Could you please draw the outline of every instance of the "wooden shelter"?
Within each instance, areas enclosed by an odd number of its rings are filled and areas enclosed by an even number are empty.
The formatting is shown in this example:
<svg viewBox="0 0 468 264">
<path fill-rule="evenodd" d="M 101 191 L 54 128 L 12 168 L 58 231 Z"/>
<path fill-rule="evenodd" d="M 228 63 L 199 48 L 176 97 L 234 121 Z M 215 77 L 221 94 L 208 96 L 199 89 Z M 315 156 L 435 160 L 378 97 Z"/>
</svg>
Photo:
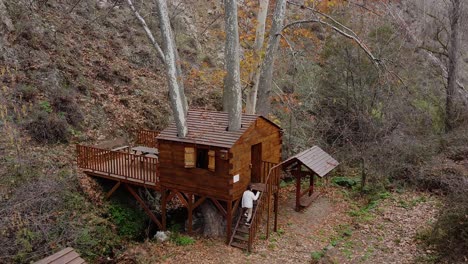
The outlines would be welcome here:
<svg viewBox="0 0 468 264">
<path fill-rule="evenodd" d="M 36 262 L 33 264 L 84 264 L 86 263 L 73 248 L 69 247 L 66 248 L 50 256 Z"/>
<path fill-rule="evenodd" d="M 295 210 L 299 212 L 302 208 L 307 207 L 318 197 L 318 193 L 314 191 L 314 176 L 323 177 L 332 170 L 339 164 L 336 160 L 324 151 L 319 146 L 314 146 L 284 161 L 282 165 L 284 169 L 290 169 L 292 174 L 296 180 L 296 203 Z M 309 186 L 306 190 L 301 190 L 301 180 L 309 176 Z"/>
<path fill-rule="evenodd" d="M 211 200 L 226 220 L 226 238 L 229 243 L 231 236 L 234 218 L 244 191 L 250 183 L 256 183 L 256 188 L 264 192 L 257 203 L 256 219 L 249 228 L 249 250 L 253 241 L 257 227 L 263 219 L 262 214 L 267 211 L 270 215 L 270 202 L 273 198 L 277 214 L 279 182 L 279 173 L 271 173 L 273 167 L 281 161 L 282 132 L 278 126 L 264 117 L 253 115 L 242 115 L 242 128 L 238 131 L 228 131 L 228 113 L 197 110 L 189 110 L 187 116 L 188 135 L 183 138 L 178 137 L 174 122 L 157 136 L 147 131 L 137 138 L 148 147 L 118 147 L 110 150 L 87 146 L 77 145 L 78 166 L 88 175 L 115 180 L 116 184 L 108 194 L 109 197 L 121 184 L 134 196 L 154 222 L 162 229 L 166 228 L 167 201 L 177 197 L 188 210 L 188 231 L 191 232 L 193 211 L 206 200 Z M 154 189 L 162 194 L 161 206 L 162 210 L 161 220 L 152 213 L 135 191 L 133 186 L 140 186 Z"/>
</svg>

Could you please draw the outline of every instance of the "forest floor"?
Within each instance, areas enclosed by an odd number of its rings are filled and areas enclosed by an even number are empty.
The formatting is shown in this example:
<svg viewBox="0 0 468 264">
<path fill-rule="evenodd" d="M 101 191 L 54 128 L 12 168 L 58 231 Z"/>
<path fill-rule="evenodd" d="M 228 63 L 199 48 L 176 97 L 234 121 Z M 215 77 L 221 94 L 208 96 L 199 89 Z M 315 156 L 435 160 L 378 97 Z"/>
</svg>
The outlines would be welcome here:
<svg viewBox="0 0 468 264">
<path fill-rule="evenodd" d="M 300 212 L 294 211 L 294 186 L 287 186 L 281 190 L 278 232 L 272 233 L 267 240 L 264 234 L 259 234 L 252 253 L 248 253 L 225 245 L 222 239 L 195 238 L 195 243 L 187 246 L 178 246 L 171 242 L 157 243 L 152 241 L 131 245 L 116 261 L 120 263 L 274 263 L 404 263 L 430 262 L 432 258 L 431 251 L 423 248 L 418 241 L 418 235 L 426 231 L 434 220 L 441 204 L 440 198 L 431 194 L 409 190 L 403 192 L 381 193 L 378 198 L 368 203 L 353 195 L 349 190 L 339 187 L 319 187 L 322 195 L 309 207 Z"/>
</svg>

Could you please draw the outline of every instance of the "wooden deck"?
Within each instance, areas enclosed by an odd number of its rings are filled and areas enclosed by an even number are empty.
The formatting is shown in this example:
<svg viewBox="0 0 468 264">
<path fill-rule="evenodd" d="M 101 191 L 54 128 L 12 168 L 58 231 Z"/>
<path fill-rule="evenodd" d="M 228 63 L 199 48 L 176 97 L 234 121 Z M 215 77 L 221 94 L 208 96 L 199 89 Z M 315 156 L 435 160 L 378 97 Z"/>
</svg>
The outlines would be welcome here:
<svg viewBox="0 0 468 264">
<path fill-rule="evenodd" d="M 118 151 L 108 150 L 87 146 L 77 145 L 77 161 L 78 167 L 82 169 L 88 175 L 100 177 L 115 180 L 121 182 L 148 187 L 155 189 L 160 189 L 158 173 L 158 158 L 141 155 L 133 154 L 123 151 Z"/>
</svg>

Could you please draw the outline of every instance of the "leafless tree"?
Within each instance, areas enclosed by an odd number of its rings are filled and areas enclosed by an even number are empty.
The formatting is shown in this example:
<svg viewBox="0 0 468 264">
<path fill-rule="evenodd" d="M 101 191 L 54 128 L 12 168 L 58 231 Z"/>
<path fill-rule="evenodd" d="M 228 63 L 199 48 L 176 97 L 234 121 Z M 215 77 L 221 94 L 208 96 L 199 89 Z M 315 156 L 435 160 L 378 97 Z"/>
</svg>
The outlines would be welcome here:
<svg viewBox="0 0 468 264">
<path fill-rule="evenodd" d="M 185 96 L 182 78 L 182 72 L 180 66 L 179 59 L 172 30 L 170 23 L 166 0 L 156 0 L 155 3 L 157 8 L 162 39 L 163 49 L 161 49 L 151 30 L 143 18 L 136 9 L 132 1 L 133 0 L 127 0 L 128 4 L 143 28 L 152 45 L 155 49 L 160 59 L 164 62 L 166 69 L 166 73 L 168 81 L 169 96 L 171 102 L 171 106 L 179 137 L 185 137 L 188 131 L 186 122 L 187 106 L 187 101 Z"/>
<path fill-rule="evenodd" d="M 235 131 L 241 129 L 242 101 L 241 93 L 240 76 L 239 51 L 239 36 L 238 31 L 237 8 L 237 0 L 225 0 L 225 28 L 226 32 L 225 53 L 225 62 L 226 74 L 224 86 L 224 93 L 223 97 L 224 103 L 224 110 L 228 112 L 229 120 L 228 129 L 231 131 Z"/>
<path fill-rule="evenodd" d="M 266 116 L 270 113 L 271 101 L 270 94 L 271 90 L 275 56 L 279 44 L 281 29 L 282 31 L 286 9 L 286 0 L 278 0 L 275 5 L 275 9 L 272 20 L 272 26 L 270 32 L 269 38 L 264 60 L 263 60 L 260 72 L 260 75 L 258 83 L 258 102 L 256 106 L 256 112 L 262 115 Z"/>
<path fill-rule="evenodd" d="M 448 73 L 446 93 L 446 113 L 445 120 L 446 130 L 449 131 L 454 128 L 454 123 L 456 119 L 456 112 L 454 108 L 455 93 L 457 86 L 458 59 L 459 37 L 460 22 L 461 12 L 461 0 L 451 0 L 451 6 L 449 11 L 450 31 L 449 43 L 448 52 Z"/>
<path fill-rule="evenodd" d="M 260 0 L 259 11 L 258 9 L 257 18 L 256 35 L 254 45 L 254 63 L 252 71 L 249 77 L 248 84 L 248 93 L 246 99 L 246 114 L 255 114 L 255 110 L 257 101 L 258 83 L 259 82 L 260 74 L 259 68 L 261 64 L 261 53 L 264 41 L 265 33 L 265 29 L 269 0 Z"/>
</svg>

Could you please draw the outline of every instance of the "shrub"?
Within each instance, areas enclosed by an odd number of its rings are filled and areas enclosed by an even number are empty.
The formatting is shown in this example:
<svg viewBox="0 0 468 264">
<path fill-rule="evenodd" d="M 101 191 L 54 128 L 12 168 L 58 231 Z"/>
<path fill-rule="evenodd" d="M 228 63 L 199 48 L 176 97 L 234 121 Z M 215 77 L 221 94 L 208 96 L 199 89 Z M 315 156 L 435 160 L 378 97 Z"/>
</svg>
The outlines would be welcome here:
<svg viewBox="0 0 468 264">
<path fill-rule="evenodd" d="M 63 113 L 68 123 L 73 126 L 77 126 L 84 120 L 82 112 L 72 94 L 67 91 L 63 89 L 56 89 L 51 100 L 51 104 L 54 110 L 59 113 Z"/>
<path fill-rule="evenodd" d="M 177 232 L 173 232 L 171 236 L 171 241 L 177 245 L 180 246 L 185 246 L 190 245 L 195 243 L 195 240 L 192 238 L 188 236 L 182 235 L 181 234 Z"/>
<path fill-rule="evenodd" d="M 15 97 L 23 100 L 29 102 L 33 101 L 33 100 L 37 95 L 39 91 L 38 90 L 36 87 L 27 85 L 19 85 L 15 90 Z"/>
<path fill-rule="evenodd" d="M 451 262 L 462 262 L 466 260 L 468 249 L 468 184 L 464 183 L 460 184 L 458 191 L 455 191 L 448 197 L 447 202 L 448 206 L 444 207 L 439 216 L 432 232 L 429 236 L 428 242 L 435 246 L 441 257 L 445 258 Z"/>
<path fill-rule="evenodd" d="M 114 202 L 109 207 L 109 212 L 112 220 L 117 226 L 119 235 L 125 237 L 129 238 L 134 239 L 141 235 L 145 227 L 145 223 L 148 218 L 145 214 L 136 208 L 133 208 L 129 206 Z"/>
<path fill-rule="evenodd" d="M 37 141 L 43 143 L 54 143 L 61 142 L 65 143 L 68 142 L 70 135 L 68 128 L 68 124 L 64 116 L 59 115 L 55 113 L 49 113 L 43 110 L 39 110 L 32 114 L 30 121 L 26 125 L 26 127 L 32 137 Z"/>
<path fill-rule="evenodd" d="M 357 184 L 356 180 L 350 178 L 344 177 L 334 177 L 333 179 L 332 177 L 332 182 L 337 185 L 350 188 Z"/>
</svg>

